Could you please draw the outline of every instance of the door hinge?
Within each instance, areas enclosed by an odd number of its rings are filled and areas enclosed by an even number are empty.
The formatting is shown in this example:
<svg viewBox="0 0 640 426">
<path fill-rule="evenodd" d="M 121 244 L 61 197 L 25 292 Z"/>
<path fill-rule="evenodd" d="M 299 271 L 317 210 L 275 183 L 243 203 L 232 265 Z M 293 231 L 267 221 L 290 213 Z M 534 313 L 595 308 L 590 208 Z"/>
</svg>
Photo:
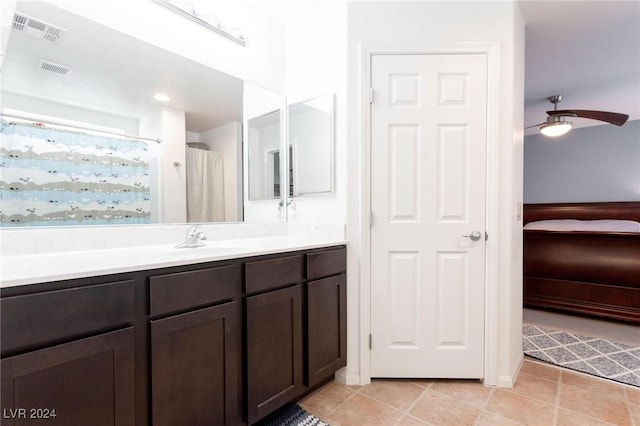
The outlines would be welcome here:
<svg viewBox="0 0 640 426">
<path fill-rule="evenodd" d="M 373 89 L 371 86 L 369 89 L 369 103 L 372 104 L 373 102 Z"/>
<path fill-rule="evenodd" d="M 369 348 L 371 351 L 372 347 L 372 334 L 369 334 Z"/>
</svg>

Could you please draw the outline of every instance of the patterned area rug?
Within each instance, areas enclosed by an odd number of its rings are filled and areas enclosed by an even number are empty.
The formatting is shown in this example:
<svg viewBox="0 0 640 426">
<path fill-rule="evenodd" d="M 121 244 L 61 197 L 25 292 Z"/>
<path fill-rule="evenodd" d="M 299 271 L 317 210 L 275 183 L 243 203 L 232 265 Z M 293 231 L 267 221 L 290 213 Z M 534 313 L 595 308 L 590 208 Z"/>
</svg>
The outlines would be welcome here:
<svg viewBox="0 0 640 426">
<path fill-rule="evenodd" d="M 599 338 L 585 336 L 560 330 L 546 329 L 534 325 L 523 324 L 523 349 L 525 354 L 531 357 L 574 370 L 635 386 L 640 387 L 640 347 L 613 342 Z"/>
<path fill-rule="evenodd" d="M 329 426 L 329 425 L 306 411 L 296 404 L 288 404 L 258 423 L 258 426 Z"/>
</svg>

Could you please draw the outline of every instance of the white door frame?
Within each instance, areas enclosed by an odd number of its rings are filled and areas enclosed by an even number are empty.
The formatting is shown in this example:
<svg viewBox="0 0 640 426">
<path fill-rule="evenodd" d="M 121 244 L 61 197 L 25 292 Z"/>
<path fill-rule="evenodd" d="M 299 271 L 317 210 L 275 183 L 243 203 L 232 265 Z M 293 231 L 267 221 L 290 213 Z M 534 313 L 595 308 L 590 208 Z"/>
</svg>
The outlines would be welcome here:
<svg viewBox="0 0 640 426">
<path fill-rule="evenodd" d="M 360 210 L 359 245 L 361 249 L 359 270 L 360 278 L 360 337 L 360 383 L 368 383 L 371 378 L 371 362 L 368 347 L 371 330 L 371 246 L 369 222 L 371 207 L 371 114 L 369 98 L 369 89 L 371 85 L 371 59 L 373 55 L 414 54 L 484 54 L 487 58 L 487 135 L 486 230 L 489 236 L 486 245 L 485 292 L 485 350 L 484 383 L 489 386 L 498 386 L 498 355 L 497 348 L 498 326 L 498 260 L 496 244 L 498 217 L 498 184 L 497 167 L 498 161 L 499 87 L 498 83 L 499 57 L 499 46 L 497 42 L 444 42 L 407 44 L 409 43 L 361 43 L 359 51 L 360 55 L 360 116 L 362 120 L 360 134 L 362 143 L 360 149 L 360 159 L 362 166 L 359 203 Z"/>
</svg>

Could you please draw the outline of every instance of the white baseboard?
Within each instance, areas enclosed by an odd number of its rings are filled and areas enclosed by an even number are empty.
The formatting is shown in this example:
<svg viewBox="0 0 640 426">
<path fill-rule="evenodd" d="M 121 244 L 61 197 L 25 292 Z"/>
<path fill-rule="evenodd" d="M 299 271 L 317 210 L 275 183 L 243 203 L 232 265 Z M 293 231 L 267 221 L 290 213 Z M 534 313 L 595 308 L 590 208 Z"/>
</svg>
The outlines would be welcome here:
<svg viewBox="0 0 640 426">
<path fill-rule="evenodd" d="M 498 375 L 497 380 L 496 386 L 502 388 L 512 388 L 514 385 L 519 373 L 524 361 L 524 353 L 520 353 L 520 356 L 516 360 L 514 364 L 511 369 L 511 373 L 507 375 Z"/>
<path fill-rule="evenodd" d="M 335 380 L 340 383 L 347 385 L 362 385 L 360 378 L 360 374 L 354 373 L 348 373 L 346 368 L 342 368 L 342 369 L 335 373 Z"/>
</svg>

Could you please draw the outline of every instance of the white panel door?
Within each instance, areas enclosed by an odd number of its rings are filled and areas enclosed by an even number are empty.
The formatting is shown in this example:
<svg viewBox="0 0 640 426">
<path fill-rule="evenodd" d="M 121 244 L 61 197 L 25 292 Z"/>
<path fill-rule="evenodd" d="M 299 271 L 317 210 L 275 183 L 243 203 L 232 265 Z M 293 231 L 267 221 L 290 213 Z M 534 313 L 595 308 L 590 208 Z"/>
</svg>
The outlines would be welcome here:
<svg viewBox="0 0 640 426">
<path fill-rule="evenodd" d="M 483 54 L 459 54 L 455 55 L 373 55 L 371 80 L 374 95 L 371 110 L 371 202 L 373 222 L 371 230 L 371 328 L 372 332 L 371 377 L 456 378 L 483 378 L 484 359 L 485 220 L 487 60 Z M 475 231 L 478 240 L 469 237 Z"/>
</svg>

